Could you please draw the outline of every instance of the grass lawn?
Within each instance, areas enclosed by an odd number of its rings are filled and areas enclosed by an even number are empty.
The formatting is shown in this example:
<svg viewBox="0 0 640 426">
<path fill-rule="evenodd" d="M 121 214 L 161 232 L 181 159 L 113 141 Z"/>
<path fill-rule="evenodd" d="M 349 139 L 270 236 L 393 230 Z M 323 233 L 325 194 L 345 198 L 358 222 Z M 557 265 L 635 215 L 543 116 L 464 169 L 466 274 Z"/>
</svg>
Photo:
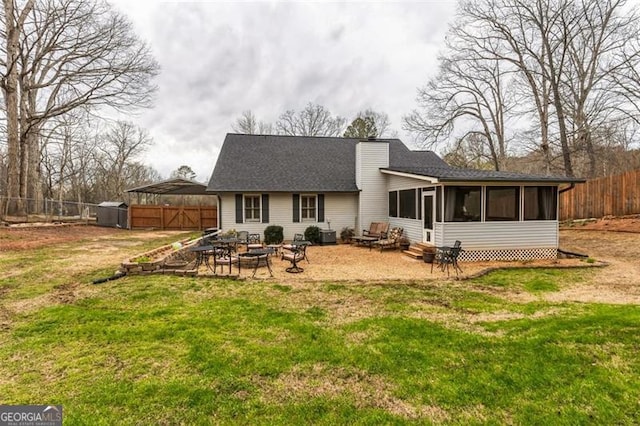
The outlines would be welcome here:
<svg viewBox="0 0 640 426">
<path fill-rule="evenodd" d="M 539 296 L 591 279 L 585 270 L 538 270 L 500 271 L 473 281 L 442 283 L 427 282 L 363 283 L 305 283 L 288 285 L 271 282 L 222 280 L 165 276 L 137 276 L 92 286 L 89 279 L 113 270 L 105 267 L 69 275 L 55 261 L 61 253 L 36 250 L 0 257 L 0 267 L 22 271 L 1 279 L 0 331 L 0 404 L 63 404 L 66 424 L 208 424 L 212 423 L 279 424 L 317 423 L 322 424 L 420 423 L 475 424 L 640 424 L 640 310 L 637 306 L 546 302 Z M 83 297 L 61 303 L 41 303 L 21 311 L 14 309 L 49 294 L 72 280 L 89 289 Z M 512 295 L 525 293 L 532 296 L 524 303 Z M 144 244 L 157 245 L 166 241 L 154 240 Z"/>
</svg>

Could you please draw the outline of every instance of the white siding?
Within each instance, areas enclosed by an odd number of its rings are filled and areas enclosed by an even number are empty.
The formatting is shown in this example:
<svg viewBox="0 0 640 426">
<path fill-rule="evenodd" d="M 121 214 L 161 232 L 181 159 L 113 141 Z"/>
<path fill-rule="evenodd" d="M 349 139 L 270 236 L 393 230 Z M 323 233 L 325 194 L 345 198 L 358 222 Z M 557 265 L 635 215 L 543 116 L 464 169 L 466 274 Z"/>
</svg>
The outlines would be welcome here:
<svg viewBox="0 0 640 426">
<path fill-rule="evenodd" d="M 439 232 L 436 232 L 436 245 L 451 245 L 457 240 L 461 240 L 465 250 L 510 249 L 541 248 L 556 248 L 558 244 L 558 221 L 524 221 L 522 222 L 465 222 L 445 223 L 437 226 L 443 226 L 442 239 L 438 239 Z"/>
<path fill-rule="evenodd" d="M 327 219 L 331 221 L 331 228 L 337 231 L 338 237 L 342 227 L 355 227 L 355 220 L 357 213 L 358 201 L 358 194 L 340 193 L 325 193 L 325 222 L 293 222 L 292 193 L 269 193 L 269 223 L 258 223 L 254 222 L 240 223 L 235 223 L 235 194 L 225 194 L 221 196 L 221 204 L 220 215 L 223 231 L 234 229 L 238 231 L 242 230 L 263 235 L 264 229 L 269 225 L 279 225 L 284 227 L 284 239 L 292 239 L 295 233 L 303 233 L 308 226 L 314 225 L 324 229 L 328 228 Z"/>
<path fill-rule="evenodd" d="M 442 246 L 446 245 L 444 241 L 444 233 L 445 227 L 443 223 L 439 222 L 435 222 L 434 225 L 434 245 L 437 246 Z"/>
<path fill-rule="evenodd" d="M 361 229 L 368 228 L 370 223 L 374 221 L 388 221 L 388 202 L 387 179 L 378 169 L 388 167 L 389 163 L 389 146 L 387 142 L 376 141 L 374 142 L 359 142 L 356 146 L 356 184 L 360 190 L 357 224 L 356 233 L 359 234 Z"/>
<path fill-rule="evenodd" d="M 416 188 L 431 187 L 435 185 L 427 181 L 418 179 L 414 179 L 406 177 L 400 176 L 391 175 L 387 175 L 388 183 L 387 191 L 392 191 L 408 189 Z"/>
<path fill-rule="evenodd" d="M 423 228 L 422 221 L 420 220 L 401 218 L 388 218 L 390 224 L 390 228 L 395 227 L 403 227 L 403 235 L 409 238 L 412 243 L 418 242 L 422 242 L 423 238 Z"/>
</svg>

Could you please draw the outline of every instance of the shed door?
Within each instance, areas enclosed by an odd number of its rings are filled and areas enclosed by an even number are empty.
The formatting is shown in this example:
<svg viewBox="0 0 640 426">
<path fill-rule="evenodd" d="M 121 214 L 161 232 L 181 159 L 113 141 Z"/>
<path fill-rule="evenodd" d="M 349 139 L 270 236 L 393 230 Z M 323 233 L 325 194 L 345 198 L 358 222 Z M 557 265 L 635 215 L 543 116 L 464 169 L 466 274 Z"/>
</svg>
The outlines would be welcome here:
<svg viewBox="0 0 640 426">
<path fill-rule="evenodd" d="M 434 239 L 433 237 L 434 229 L 435 207 L 435 198 L 436 194 L 435 191 L 424 191 L 423 194 L 423 201 L 422 205 L 423 209 L 423 242 L 428 243 L 433 243 Z"/>
</svg>

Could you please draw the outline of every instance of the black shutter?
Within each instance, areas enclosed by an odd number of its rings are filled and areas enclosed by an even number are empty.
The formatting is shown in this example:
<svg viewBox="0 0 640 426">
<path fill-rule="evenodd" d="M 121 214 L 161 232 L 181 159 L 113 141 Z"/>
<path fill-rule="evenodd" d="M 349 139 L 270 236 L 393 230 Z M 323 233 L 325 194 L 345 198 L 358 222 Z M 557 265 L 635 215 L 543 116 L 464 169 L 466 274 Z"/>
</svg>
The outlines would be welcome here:
<svg viewBox="0 0 640 426">
<path fill-rule="evenodd" d="M 318 217 L 317 221 L 320 222 L 324 222 L 325 211 L 324 204 L 324 194 L 319 194 L 317 195 L 318 213 Z"/>
<path fill-rule="evenodd" d="M 296 223 L 300 222 L 300 194 L 293 194 L 293 222 Z"/>
<path fill-rule="evenodd" d="M 269 223 L 269 195 L 267 194 L 262 194 L 262 223 Z"/>
<path fill-rule="evenodd" d="M 243 195 L 241 194 L 235 194 L 235 205 L 236 219 L 236 223 L 243 223 Z"/>
<path fill-rule="evenodd" d="M 423 196 L 423 188 L 418 188 L 417 195 L 417 204 L 416 202 L 417 210 L 417 219 L 421 220 L 422 219 L 423 199 L 422 194 Z"/>
</svg>

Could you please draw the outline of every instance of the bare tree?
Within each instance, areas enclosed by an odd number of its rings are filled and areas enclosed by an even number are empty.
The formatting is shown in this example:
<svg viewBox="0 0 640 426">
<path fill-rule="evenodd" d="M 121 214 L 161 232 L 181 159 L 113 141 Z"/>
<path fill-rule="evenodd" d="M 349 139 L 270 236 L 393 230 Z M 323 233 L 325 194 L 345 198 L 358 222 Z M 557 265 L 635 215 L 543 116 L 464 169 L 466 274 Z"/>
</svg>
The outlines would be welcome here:
<svg viewBox="0 0 640 426">
<path fill-rule="evenodd" d="M 639 52 L 639 21 L 635 8 L 629 8 L 622 14 L 626 0 L 461 0 L 458 15 L 447 39 L 448 50 L 441 60 L 440 74 L 419 95 L 419 102 L 423 108 L 422 115 L 415 112 L 405 120 L 405 128 L 415 131 L 422 140 L 429 143 L 455 137 L 463 120 L 483 123 L 480 129 L 469 129 L 484 136 L 496 163 L 505 158 L 502 148 L 509 118 L 534 124 L 538 130 L 535 151 L 540 151 L 550 172 L 559 156 L 565 174 L 575 176 L 576 160 L 588 159 L 587 176 L 597 173 L 597 145 L 593 137 L 599 128 L 613 125 L 626 126 L 628 121 L 638 121 L 634 114 L 640 105 Z M 508 82 L 520 97 L 515 107 L 505 104 L 504 90 L 500 93 L 494 89 L 506 86 L 496 83 L 498 77 L 503 81 L 509 73 Z"/>
<path fill-rule="evenodd" d="M 269 134 L 273 133 L 273 126 L 272 124 L 257 120 L 257 119 L 251 110 L 245 110 L 232 126 L 233 130 L 238 133 L 249 134 Z"/>
<path fill-rule="evenodd" d="M 446 162 L 453 166 L 466 168 L 485 169 L 495 169 L 494 159 L 483 136 L 475 133 L 469 133 L 464 138 L 458 139 L 454 145 L 450 147 L 443 157 Z"/>
<path fill-rule="evenodd" d="M 5 28 L 16 30 L 18 43 L 16 51 L 14 39 L 8 38 L 4 48 L 7 59 L 4 69 L 5 95 L 10 138 L 18 140 L 17 150 L 13 144 L 8 161 L 17 178 L 18 189 L 13 181 L 8 196 L 24 198 L 40 191 L 34 186 L 38 181 L 39 168 L 38 159 L 40 131 L 46 121 L 78 108 L 108 107 L 123 110 L 150 105 L 155 88 L 151 81 L 159 69 L 147 46 L 136 37 L 128 20 L 105 1 L 81 0 L 48 0 L 30 1 L 23 7 L 18 21 L 14 20 L 16 13 L 7 5 L 14 5 L 13 0 L 5 0 Z M 14 102 L 18 105 L 20 118 L 17 127 L 13 118 Z M 14 80 L 10 72 L 18 72 L 18 90 L 14 100 Z"/>
<path fill-rule="evenodd" d="M 494 59 L 487 59 L 480 57 L 473 51 L 465 48 L 466 40 L 462 33 L 462 27 L 454 26 L 451 31 L 456 37 L 449 38 L 447 44 L 448 50 L 440 58 L 439 72 L 426 86 L 418 91 L 418 103 L 420 108 L 404 118 L 404 128 L 414 133 L 423 146 L 431 148 L 455 140 L 455 146 L 448 145 L 449 150 L 460 152 L 470 152 L 466 150 L 461 150 L 461 146 L 467 146 L 471 143 L 483 144 L 485 148 L 479 148 L 473 151 L 489 153 L 491 163 L 496 170 L 501 170 L 505 158 L 510 140 L 506 122 L 515 105 L 513 86 L 513 68 Z"/>
<path fill-rule="evenodd" d="M 585 171 L 584 175 L 591 178 L 598 176 L 598 162 L 597 145 L 606 146 L 597 141 L 599 134 L 611 134 L 612 127 L 624 128 L 632 115 L 633 106 L 638 104 L 640 94 L 636 91 L 624 97 L 619 96 L 618 91 L 622 88 L 633 85 L 633 79 L 629 79 L 627 71 L 637 72 L 640 67 L 640 52 L 636 51 L 628 55 L 627 44 L 638 46 L 638 33 L 640 29 L 637 15 L 633 10 L 623 15 L 619 11 L 624 1 L 584 0 L 571 15 L 573 21 L 563 23 L 571 26 L 575 35 L 566 41 L 571 65 L 567 70 L 567 77 L 562 83 L 563 102 L 566 106 L 568 126 L 571 130 L 574 153 L 584 152 L 588 166 Z"/>
<path fill-rule="evenodd" d="M 152 142 L 146 131 L 135 126 L 131 123 L 119 121 L 105 134 L 101 135 L 97 150 L 97 163 L 99 170 L 99 180 L 103 189 L 102 194 L 103 198 L 122 199 L 126 186 L 136 182 L 134 178 L 137 174 L 141 164 L 136 161 L 139 155 L 143 153 Z"/>
<path fill-rule="evenodd" d="M 289 110 L 282 114 L 276 123 L 276 130 L 279 134 L 305 136 L 337 136 L 341 134 L 345 126 L 346 120 L 339 116 L 332 117 L 331 112 L 321 105 L 310 103 L 298 113 L 294 110 Z"/>
</svg>

